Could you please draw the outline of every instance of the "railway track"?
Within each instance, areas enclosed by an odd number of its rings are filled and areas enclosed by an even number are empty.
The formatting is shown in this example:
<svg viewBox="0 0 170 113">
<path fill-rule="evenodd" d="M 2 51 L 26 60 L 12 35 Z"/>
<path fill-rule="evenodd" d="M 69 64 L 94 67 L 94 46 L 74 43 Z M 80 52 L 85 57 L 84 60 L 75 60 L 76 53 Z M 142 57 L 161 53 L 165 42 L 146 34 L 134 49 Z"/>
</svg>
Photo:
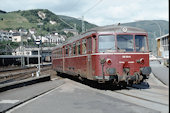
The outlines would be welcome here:
<svg viewBox="0 0 170 113">
<path fill-rule="evenodd" d="M 35 68 L 35 66 L 31 67 L 5 67 L 7 68 L 3 67 L 5 68 L 0 68 L 0 73 L 7 72 L 15 71 L 20 70 L 26 69 Z"/>
<path fill-rule="evenodd" d="M 124 90 L 116 91 L 115 92 L 119 94 L 121 94 L 127 96 L 128 96 L 142 100 L 151 102 L 163 105 L 168 106 L 168 100 L 165 99 L 168 97 L 168 94 L 161 94 L 158 92 L 159 93 L 154 93 L 150 91 L 146 91 L 146 88 L 145 90 L 131 89 L 131 91 Z M 157 98 L 158 97 L 160 98 Z"/>
<path fill-rule="evenodd" d="M 22 67 L 18 66 L 12 67 L 14 66 L 8 67 L 9 66 L 5 67 L 0 67 L 0 74 L 4 73 L 2 72 L 7 72 L 18 71 L 16 70 L 20 71 L 19 70 L 27 69 L 36 68 L 38 66 L 35 65 L 33 65 L 31 66 Z M 43 64 L 43 66 L 41 63 L 41 67 L 47 66 L 51 66 L 51 63 L 47 64 Z"/>
<path fill-rule="evenodd" d="M 30 67 L 28 68 L 24 68 L 10 69 L 8 71 L 6 70 L 2 72 L 1 70 L 0 75 L 0 84 L 8 83 L 10 82 L 17 81 L 32 77 L 32 73 L 34 73 L 35 76 L 35 71 L 36 73 L 37 69 L 36 67 Z M 47 70 L 51 69 L 51 66 L 43 66 L 41 69 L 42 72 Z"/>
</svg>

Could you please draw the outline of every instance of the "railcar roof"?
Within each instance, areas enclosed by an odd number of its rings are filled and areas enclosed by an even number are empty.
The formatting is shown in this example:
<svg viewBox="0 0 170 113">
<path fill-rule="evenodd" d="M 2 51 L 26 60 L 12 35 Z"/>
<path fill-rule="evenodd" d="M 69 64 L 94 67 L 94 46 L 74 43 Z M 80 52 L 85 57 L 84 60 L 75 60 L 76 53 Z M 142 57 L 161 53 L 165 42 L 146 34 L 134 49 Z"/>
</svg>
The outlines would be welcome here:
<svg viewBox="0 0 170 113">
<path fill-rule="evenodd" d="M 64 42 L 63 44 L 56 46 L 56 48 L 58 48 L 62 47 L 62 46 L 67 44 L 72 43 L 77 40 L 90 35 L 93 33 L 100 33 L 98 34 L 102 33 L 106 33 L 104 32 L 109 33 L 146 33 L 146 31 L 140 28 L 127 26 L 117 25 L 106 25 L 108 26 L 97 27 L 90 29 L 84 33 L 82 33 L 73 37 L 70 38 L 70 40 Z"/>
<path fill-rule="evenodd" d="M 98 27 L 90 29 L 89 31 L 104 32 L 105 31 L 117 33 L 124 33 L 123 29 L 124 30 L 127 30 L 126 33 L 146 33 L 146 31 L 140 28 L 127 26 L 115 25 L 108 25 L 106 26 Z"/>
</svg>

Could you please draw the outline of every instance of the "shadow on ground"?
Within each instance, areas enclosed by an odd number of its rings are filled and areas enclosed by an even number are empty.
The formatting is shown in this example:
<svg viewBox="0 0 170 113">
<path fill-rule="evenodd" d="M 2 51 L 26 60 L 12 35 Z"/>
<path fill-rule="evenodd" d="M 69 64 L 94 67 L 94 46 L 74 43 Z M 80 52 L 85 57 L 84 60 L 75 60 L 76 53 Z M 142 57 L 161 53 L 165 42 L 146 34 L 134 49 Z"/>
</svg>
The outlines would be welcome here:
<svg viewBox="0 0 170 113">
<path fill-rule="evenodd" d="M 102 90 L 112 90 L 112 91 L 116 90 L 120 90 L 125 89 L 129 90 L 133 88 L 134 90 L 134 88 L 139 89 L 149 89 L 150 87 L 150 86 L 146 81 L 139 84 L 134 84 L 130 86 L 126 85 L 121 85 L 123 84 L 116 85 L 109 83 L 105 84 L 107 83 L 99 83 L 95 81 L 85 79 L 81 80 L 77 78 L 79 77 L 72 76 L 67 74 L 59 74 L 61 75 L 57 75 L 63 78 L 67 78 L 74 81 L 78 82 L 91 87 L 94 88 Z"/>
</svg>

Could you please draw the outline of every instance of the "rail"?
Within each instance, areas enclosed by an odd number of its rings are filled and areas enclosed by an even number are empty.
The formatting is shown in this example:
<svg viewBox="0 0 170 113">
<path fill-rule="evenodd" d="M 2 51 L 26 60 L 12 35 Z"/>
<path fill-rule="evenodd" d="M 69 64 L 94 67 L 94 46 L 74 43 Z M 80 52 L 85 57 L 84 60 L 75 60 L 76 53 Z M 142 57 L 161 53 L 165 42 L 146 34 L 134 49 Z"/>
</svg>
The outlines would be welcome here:
<svg viewBox="0 0 170 113">
<path fill-rule="evenodd" d="M 0 84 L 8 83 L 10 82 L 17 81 L 25 79 L 32 77 L 32 73 L 34 73 L 38 70 L 37 69 L 34 65 L 34 67 L 24 68 L 10 69 L 8 70 L 10 71 L 6 71 L 6 70 L 2 72 L 1 70 L 0 77 Z M 46 65 L 42 67 L 42 71 L 45 71 L 51 69 L 51 65 Z"/>
</svg>

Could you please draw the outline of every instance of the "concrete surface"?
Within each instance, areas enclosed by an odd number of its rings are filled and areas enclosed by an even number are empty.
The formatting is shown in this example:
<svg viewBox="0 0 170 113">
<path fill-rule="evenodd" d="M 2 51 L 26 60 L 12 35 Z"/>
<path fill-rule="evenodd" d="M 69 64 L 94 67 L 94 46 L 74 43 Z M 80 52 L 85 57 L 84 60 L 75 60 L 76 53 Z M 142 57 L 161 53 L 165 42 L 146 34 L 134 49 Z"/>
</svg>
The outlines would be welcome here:
<svg viewBox="0 0 170 113">
<path fill-rule="evenodd" d="M 94 88 L 88 88 L 90 87 L 77 83 L 69 82 L 67 81 L 66 83 L 50 92 L 43 95 L 37 98 L 19 106 L 7 112 L 8 113 L 57 113 L 144 113 L 142 112 L 149 113 L 159 113 L 159 111 L 158 111 L 144 107 L 125 101 L 121 100 L 123 99 L 118 99 L 101 93 L 94 90 L 90 90 Z M 106 91 L 101 91 L 104 92 Z"/>
<path fill-rule="evenodd" d="M 27 101 L 34 98 L 51 90 L 65 83 L 63 82 L 65 81 L 60 80 L 56 80 L 54 81 L 50 81 L 39 83 L 36 84 L 23 87 L 17 88 L 3 92 L 0 93 L 0 113 L 2 113 L 10 109 Z"/>
<path fill-rule="evenodd" d="M 169 68 L 161 64 L 157 61 L 150 61 L 150 65 L 152 69 L 152 73 L 162 82 L 166 85 L 169 86 Z"/>
</svg>

